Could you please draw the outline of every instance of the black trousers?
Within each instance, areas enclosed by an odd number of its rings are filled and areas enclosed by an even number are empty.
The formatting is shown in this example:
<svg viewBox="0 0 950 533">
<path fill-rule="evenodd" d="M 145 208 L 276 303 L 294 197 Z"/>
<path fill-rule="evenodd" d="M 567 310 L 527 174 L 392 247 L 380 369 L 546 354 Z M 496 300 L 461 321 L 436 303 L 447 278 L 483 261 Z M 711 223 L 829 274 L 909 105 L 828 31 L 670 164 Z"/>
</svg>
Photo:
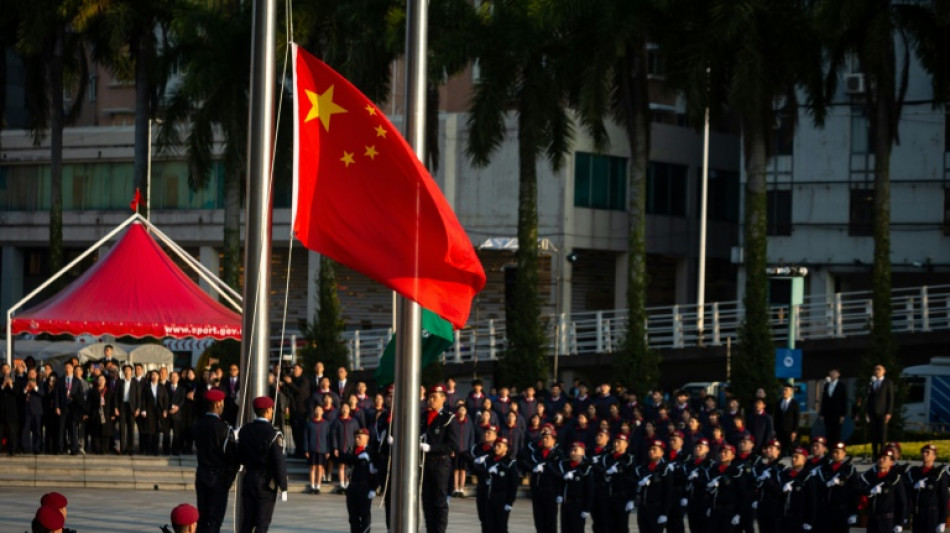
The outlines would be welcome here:
<svg viewBox="0 0 950 533">
<path fill-rule="evenodd" d="M 895 525 L 894 520 L 894 516 L 891 512 L 885 514 L 869 515 L 867 525 L 867 533 L 891 533 Z"/>
<path fill-rule="evenodd" d="M 43 440 L 42 439 L 42 420 L 40 416 L 26 415 L 22 429 L 22 451 L 26 453 L 39 453 L 42 449 Z"/>
<path fill-rule="evenodd" d="M 595 488 L 595 495 L 590 513 L 591 515 L 592 526 L 594 533 L 611 533 L 610 522 L 610 501 L 605 489 Z"/>
<path fill-rule="evenodd" d="M 423 473 L 422 494 L 422 504 L 427 533 L 446 533 L 448 518 L 448 499 L 452 468 L 451 458 L 446 455 L 429 455 L 425 459 L 425 468 Z"/>
<path fill-rule="evenodd" d="M 568 500 L 561 504 L 561 533 L 584 533 L 586 520 L 580 515 L 584 510 L 580 501 L 572 501 Z"/>
<path fill-rule="evenodd" d="M 829 447 L 833 448 L 835 444 L 841 440 L 841 424 L 839 421 L 839 417 L 835 416 L 824 416 L 825 432 Z"/>
<path fill-rule="evenodd" d="M 641 533 L 662 533 L 664 529 L 664 525 L 657 523 L 661 512 L 658 506 L 652 506 L 646 505 L 640 507 L 637 512 L 637 520 L 639 531 Z"/>
<path fill-rule="evenodd" d="M 488 509 L 487 518 L 488 524 L 487 533 L 508 533 L 508 523 L 510 512 L 503 509 L 507 503 L 507 496 L 503 494 L 493 494 L 487 504 Z"/>
<path fill-rule="evenodd" d="M 8 419 L 0 423 L 0 443 L 5 438 L 7 442 L 8 453 L 12 455 L 20 450 L 20 444 L 21 436 L 19 430 L 19 425 L 18 420 L 14 419 L 12 420 Z"/>
<path fill-rule="evenodd" d="M 490 513 L 489 508 L 489 493 L 488 488 L 479 483 L 476 489 L 476 506 L 477 514 L 481 527 L 481 531 L 484 533 L 488 533 L 490 530 L 488 514 Z"/>
<path fill-rule="evenodd" d="M 557 533 L 557 527 L 558 507 L 556 502 L 557 492 L 554 488 L 536 489 L 532 490 L 531 498 L 532 500 L 532 508 L 535 527 L 537 533 Z"/>
<path fill-rule="evenodd" d="M 887 440 L 887 423 L 884 422 L 884 417 L 871 414 L 869 417 L 869 439 L 871 443 L 873 456 L 875 460 L 882 450 Z"/>
<path fill-rule="evenodd" d="M 607 525 L 608 529 L 604 530 L 612 533 L 629 533 L 629 514 L 626 510 L 626 498 L 614 496 L 608 500 L 608 506 Z"/>
<path fill-rule="evenodd" d="M 937 507 L 918 508 L 914 514 L 912 524 L 914 533 L 935 533 L 938 525 L 938 512 Z"/>
<path fill-rule="evenodd" d="M 346 503 L 349 519 L 350 529 L 351 533 L 367 533 L 370 531 L 371 519 L 371 508 L 372 500 L 368 499 L 368 491 L 356 491 L 351 489 L 346 492 Z"/>
<path fill-rule="evenodd" d="M 241 496 L 243 514 L 239 530 L 240 533 L 267 533 L 272 520 L 273 512 L 276 504 L 277 492 L 265 492 L 257 494 L 249 490 L 244 490 Z"/>
<path fill-rule="evenodd" d="M 736 526 L 732 525 L 732 519 L 737 514 L 737 510 L 731 507 L 721 507 L 712 509 L 708 520 L 709 524 L 709 533 L 732 533 L 736 530 Z"/>
<path fill-rule="evenodd" d="M 196 480 L 195 485 L 197 500 L 197 507 L 199 514 L 199 520 L 197 526 L 197 533 L 220 533 L 222 525 L 226 512 L 230 486 L 224 487 L 218 485 L 208 484 Z"/>
<path fill-rule="evenodd" d="M 669 533 L 685 533 L 685 507 L 681 506 L 679 499 L 674 499 L 672 508 L 668 517 L 668 522 L 666 528 Z"/>
<path fill-rule="evenodd" d="M 120 451 L 124 453 L 132 453 L 134 446 L 134 433 L 136 424 L 133 411 L 129 403 L 124 402 L 120 404 L 119 411 L 120 414 L 119 419 Z"/>
<path fill-rule="evenodd" d="M 779 533 L 782 519 L 782 511 L 780 506 L 767 501 L 760 501 L 757 515 L 760 533 Z"/>
<path fill-rule="evenodd" d="M 67 439 L 70 447 L 69 449 L 74 453 L 78 453 L 79 447 L 79 424 L 81 424 L 81 417 L 78 421 L 71 410 L 68 407 L 65 411 L 61 410 L 62 414 L 60 418 L 59 432 L 60 436 L 59 445 L 56 451 L 60 453 L 66 451 Z"/>
<path fill-rule="evenodd" d="M 707 533 L 709 528 L 706 513 L 706 509 L 700 505 L 692 504 L 687 507 L 687 517 L 690 533 Z"/>
</svg>

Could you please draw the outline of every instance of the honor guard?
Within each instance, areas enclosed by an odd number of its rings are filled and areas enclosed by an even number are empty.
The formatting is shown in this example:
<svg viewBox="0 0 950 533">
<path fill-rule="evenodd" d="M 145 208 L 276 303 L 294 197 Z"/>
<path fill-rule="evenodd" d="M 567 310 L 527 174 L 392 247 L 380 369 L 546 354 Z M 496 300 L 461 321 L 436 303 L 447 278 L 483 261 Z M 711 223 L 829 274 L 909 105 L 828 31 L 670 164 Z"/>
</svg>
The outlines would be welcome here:
<svg viewBox="0 0 950 533">
<path fill-rule="evenodd" d="M 696 440 L 693 447 L 693 454 L 691 460 L 684 465 L 687 482 L 686 488 L 687 500 L 687 516 L 690 532 L 695 533 L 705 532 L 707 528 L 707 513 L 710 509 L 712 498 L 706 487 L 711 480 L 709 476 L 709 470 L 712 464 L 709 456 L 709 441 L 702 437 Z"/>
<path fill-rule="evenodd" d="M 737 453 L 734 463 L 742 468 L 745 474 L 743 479 L 745 479 L 749 496 L 749 506 L 743 509 L 741 514 L 740 523 L 738 530 L 744 533 L 754 533 L 755 513 L 755 509 L 752 508 L 752 504 L 755 500 L 755 479 L 752 473 L 753 469 L 761 459 L 754 451 L 755 447 L 755 440 L 752 434 L 746 431 L 740 434 Z"/>
<path fill-rule="evenodd" d="M 474 462 L 473 473 L 479 478 L 479 486 L 485 485 L 486 489 L 484 493 L 478 495 L 478 506 L 485 511 L 479 512 L 483 533 L 508 533 L 508 521 L 520 482 L 520 477 L 515 459 L 509 458 L 508 449 L 508 439 L 504 437 L 498 437 L 493 442 L 493 448 L 491 453 L 487 455 L 480 455 Z"/>
<path fill-rule="evenodd" d="M 497 434 L 498 428 L 493 425 L 489 425 L 483 432 L 483 442 L 472 447 L 472 449 L 466 453 L 466 458 L 470 464 L 473 470 L 480 465 L 484 465 L 493 453 L 494 444 L 497 439 Z M 489 512 L 487 504 L 489 500 L 489 476 L 478 476 L 476 488 L 476 504 L 477 514 L 484 532 L 488 519 L 485 514 Z"/>
<path fill-rule="evenodd" d="M 660 533 L 667 523 L 673 504 L 673 475 L 663 459 L 666 447 L 664 441 L 657 439 L 650 443 L 647 452 L 647 463 L 636 467 L 634 474 L 636 485 L 637 522 L 640 533 Z"/>
<path fill-rule="evenodd" d="M 68 515 L 68 500 L 64 495 L 58 492 L 51 492 L 43 495 L 40 500 L 41 507 L 49 507 L 57 510 L 61 515 L 64 521 Z M 76 533 L 76 529 L 68 528 L 63 525 L 61 532 L 64 533 Z"/>
<path fill-rule="evenodd" d="M 362 428 L 355 433 L 355 446 L 352 452 L 341 454 L 340 461 L 351 468 L 350 482 L 346 492 L 346 501 L 351 533 L 369 533 L 371 523 L 371 504 L 376 495 L 377 479 L 377 470 L 369 447 L 370 433 L 368 429 Z"/>
<path fill-rule="evenodd" d="M 673 431 L 669 438 L 669 448 L 666 457 L 673 479 L 673 501 L 667 525 L 667 532 L 672 533 L 685 533 L 685 515 L 688 504 L 688 496 L 687 492 L 688 478 L 687 466 L 691 460 L 691 456 L 684 448 L 684 434 L 680 431 Z"/>
<path fill-rule="evenodd" d="M 923 461 L 922 466 L 914 466 L 908 469 L 905 475 L 909 498 L 909 503 L 912 507 L 912 525 L 915 533 L 944 533 L 947 516 L 948 488 L 948 473 L 945 467 L 935 465 L 937 450 L 933 444 L 927 444 L 920 449 Z"/>
<path fill-rule="evenodd" d="M 892 468 L 897 474 L 903 476 L 909 467 L 908 462 L 901 462 L 902 454 L 902 448 L 899 442 L 889 442 L 885 445 L 885 449 L 889 448 L 893 451 L 894 461 Z"/>
<path fill-rule="evenodd" d="M 817 489 L 817 516 L 821 517 L 819 529 L 824 532 L 831 533 L 846 533 L 857 520 L 857 510 L 858 498 L 853 485 L 857 479 L 855 467 L 850 463 L 845 443 L 837 442 L 832 449 L 830 458 L 820 468 L 813 470 Z"/>
<path fill-rule="evenodd" d="M 197 419 L 192 430 L 196 448 L 197 468 L 195 478 L 196 502 L 199 515 L 197 533 L 219 533 L 225 516 L 229 491 L 234 481 L 239 465 L 236 440 L 234 432 L 230 425 L 221 418 L 224 406 L 225 393 L 218 389 L 211 389 L 205 393 L 205 401 L 208 411 L 205 415 Z"/>
<path fill-rule="evenodd" d="M 793 451 L 791 459 L 792 463 L 791 467 L 780 473 L 774 485 L 779 487 L 784 497 L 784 506 L 782 515 L 781 529 L 782 533 L 799 533 L 812 531 L 816 516 L 816 492 L 814 478 L 804 469 L 808 458 L 808 452 L 805 448 L 799 447 Z"/>
<path fill-rule="evenodd" d="M 452 456 L 459 452 L 455 432 L 451 430 L 450 426 L 455 416 L 449 409 L 443 409 L 446 397 L 445 386 L 440 384 L 429 388 L 427 392 L 427 408 L 422 420 L 420 449 L 423 454 L 424 464 L 422 486 L 422 505 L 427 531 L 433 533 L 445 533 L 448 521 L 448 501 L 452 472 Z"/>
<path fill-rule="evenodd" d="M 805 472 L 808 473 L 820 468 L 827 462 L 826 453 L 827 455 L 828 446 L 826 438 L 822 436 L 816 436 L 811 443 L 811 454 L 804 467 Z"/>
<path fill-rule="evenodd" d="M 710 480 L 705 486 L 710 496 L 709 507 L 707 513 L 709 524 L 708 533 L 733 533 L 740 524 L 742 510 L 750 505 L 750 497 L 743 469 L 739 466 L 732 464 L 736 453 L 735 447 L 730 444 L 724 444 L 719 451 L 719 461 L 710 467 L 707 474 Z"/>
<path fill-rule="evenodd" d="M 591 519 L 594 533 L 605 533 L 611 531 L 609 524 L 609 504 L 607 478 L 606 470 L 603 466 L 603 459 L 613 451 L 609 448 L 610 434 L 609 429 L 601 429 L 595 436 L 595 445 L 591 452 L 590 458 L 592 466 L 592 475 L 594 479 L 594 492 L 595 496 L 591 513 Z"/>
<path fill-rule="evenodd" d="M 272 422 L 274 403 L 271 398 L 263 396 L 254 399 L 252 403 L 256 418 L 240 429 L 238 440 L 238 454 L 245 471 L 241 492 L 242 512 L 239 533 L 266 533 L 269 528 L 277 498 L 287 501 L 287 473 L 285 464 L 283 435 L 273 427 Z"/>
<path fill-rule="evenodd" d="M 867 533 L 902 533 L 903 527 L 906 523 L 908 514 L 906 491 L 900 475 L 894 468 L 894 453 L 892 448 L 886 448 L 878 457 L 877 464 L 859 476 L 859 493 L 868 497 L 868 518 Z"/>
<path fill-rule="evenodd" d="M 561 533 L 584 533 L 586 520 L 589 516 L 593 501 L 593 479 L 589 460 L 585 457 L 586 445 L 581 442 L 574 442 L 571 447 L 569 459 L 564 459 L 560 462 L 559 469 L 562 479 L 561 485 L 562 489 L 557 501 L 561 504 Z"/>
<path fill-rule="evenodd" d="M 530 494 L 532 501 L 533 517 L 537 533 L 556 533 L 558 511 L 557 502 L 559 498 L 560 480 L 559 464 L 562 458 L 562 454 L 557 446 L 557 438 L 555 428 L 550 424 L 545 424 L 541 431 L 541 436 L 537 446 L 530 444 L 524 451 L 520 460 L 520 468 L 522 472 L 530 472 Z"/>
<path fill-rule="evenodd" d="M 607 511 L 604 517 L 599 521 L 603 523 L 603 529 L 598 530 L 598 519 L 594 520 L 595 531 L 603 531 L 613 533 L 627 533 L 629 529 L 629 503 L 633 501 L 634 494 L 632 490 L 631 481 L 635 466 L 634 458 L 629 452 L 629 445 L 628 436 L 624 434 L 618 434 L 613 441 L 613 453 L 602 456 L 594 466 L 604 473 L 604 493 L 598 493 L 595 484 L 595 509 L 598 504 L 598 500 L 603 499 L 607 505 Z"/>
<path fill-rule="evenodd" d="M 752 506 L 756 513 L 760 533 L 779 533 L 781 525 L 781 518 L 784 507 L 784 498 L 777 484 L 780 475 L 786 468 L 778 462 L 782 456 L 781 442 L 777 439 L 772 439 L 766 443 L 763 449 L 763 458 L 752 469 L 756 492 Z"/>
</svg>

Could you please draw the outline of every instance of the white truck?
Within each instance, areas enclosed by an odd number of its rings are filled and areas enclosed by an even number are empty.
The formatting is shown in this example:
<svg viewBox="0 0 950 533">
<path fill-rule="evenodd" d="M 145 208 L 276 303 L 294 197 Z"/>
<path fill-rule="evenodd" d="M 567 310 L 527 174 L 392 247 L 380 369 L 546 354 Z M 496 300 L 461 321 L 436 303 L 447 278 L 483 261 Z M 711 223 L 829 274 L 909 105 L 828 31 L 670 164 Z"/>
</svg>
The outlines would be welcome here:
<svg viewBox="0 0 950 533">
<path fill-rule="evenodd" d="M 937 430 L 944 431 L 950 428 L 950 357 L 933 357 L 929 364 L 908 367 L 903 370 L 901 376 L 908 387 L 908 395 L 904 404 L 902 413 L 905 421 L 905 427 L 912 430 L 927 431 Z"/>
</svg>

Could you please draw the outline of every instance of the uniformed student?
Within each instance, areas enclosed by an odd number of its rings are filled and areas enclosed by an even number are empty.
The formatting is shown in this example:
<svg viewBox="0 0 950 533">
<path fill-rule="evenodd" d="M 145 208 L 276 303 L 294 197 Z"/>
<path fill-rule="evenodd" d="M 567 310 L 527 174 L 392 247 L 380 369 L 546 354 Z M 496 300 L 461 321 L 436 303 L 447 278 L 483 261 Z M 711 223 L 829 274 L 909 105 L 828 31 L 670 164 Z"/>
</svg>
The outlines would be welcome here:
<svg viewBox="0 0 950 533">
<path fill-rule="evenodd" d="M 838 442 L 833 446 L 830 457 L 820 468 L 814 470 L 812 475 L 816 477 L 817 495 L 817 516 L 821 518 L 816 526 L 821 533 L 846 533 L 857 520 L 857 510 L 858 498 L 853 484 L 857 481 L 855 466 L 851 465 L 847 455 L 847 450 L 845 442 Z"/>
<path fill-rule="evenodd" d="M 906 525 L 908 513 L 906 491 L 900 475 L 894 468 L 895 456 L 893 448 L 886 447 L 877 460 L 877 464 L 860 475 L 859 493 L 868 497 L 868 518 L 867 533 L 902 533 L 903 526 Z"/>
<path fill-rule="evenodd" d="M 439 384 L 429 388 L 427 392 L 427 409 L 422 418 L 420 450 L 424 454 L 424 463 L 421 500 L 427 531 L 433 533 L 445 533 L 448 521 L 448 499 L 452 474 L 452 455 L 460 452 L 455 432 L 450 429 L 454 416 L 451 410 L 444 407 L 446 394 L 444 385 Z"/>
<path fill-rule="evenodd" d="M 228 423 L 222 419 L 225 396 L 224 392 L 218 389 L 209 389 L 204 396 L 207 413 L 196 420 L 192 430 L 196 450 L 197 466 L 195 481 L 196 498 L 199 517 L 197 529 L 198 533 L 219 533 L 226 513 L 229 492 L 238 470 L 238 459 L 236 438 L 234 432 Z"/>
<path fill-rule="evenodd" d="M 31 524 L 32 533 L 62 533 L 65 519 L 59 510 L 50 506 L 40 506 L 36 512 L 33 520 Z"/>
<path fill-rule="evenodd" d="M 352 452 L 343 453 L 340 457 L 341 462 L 350 467 L 350 483 L 346 492 L 346 501 L 351 533 L 369 533 L 371 522 L 371 504 L 376 495 L 377 479 L 377 471 L 369 444 L 370 433 L 368 429 L 362 428 L 355 432 L 355 445 Z"/>
<path fill-rule="evenodd" d="M 177 506 L 171 511 L 170 520 L 174 533 L 195 533 L 197 529 L 199 517 L 199 513 L 197 509 L 189 504 L 184 503 Z"/>
<path fill-rule="evenodd" d="M 606 470 L 603 466 L 603 459 L 613 451 L 608 448 L 610 440 L 610 430 L 605 428 L 598 431 L 594 437 L 595 444 L 590 453 L 590 459 L 592 467 L 592 474 L 594 481 L 594 498 L 591 510 L 591 520 L 594 533 L 606 533 L 610 531 L 608 487 Z"/>
<path fill-rule="evenodd" d="M 827 447 L 828 445 L 826 438 L 822 436 L 817 436 L 812 440 L 811 447 L 811 454 L 804 468 L 805 472 L 809 473 L 814 470 L 821 468 L 826 462 Z"/>
<path fill-rule="evenodd" d="M 948 473 L 945 467 L 939 467 L 935 465 L 937 450 L 933 444 L 927 444 L 921 448 L 923 464 L 909 468 L 906 473 L 906 486 L 909 491 L 909 503 L 912 507 L 912 525 L 915 533 L 944 533 L 947 517 L 948 487 Z"/>
<path fill-rule="evenodd" d="M 755 515 L 755 510 L 751 505 L 755 498 L 755 479 L 752 474 L 753 469 L 761 459 L 754 451 L 755 447 L 755 440 L 752 434 L 747 431 L 743 431 L 739 435 L 737 454 L 734 463 L 742 468 L 745 474 L 743 477 L 747 484 L 747 491 L 750 496 L 749 501 L 749 506 L 743 509 L 741 513 L 740 524 L 736 530 L 746 533 L 754 533 Z"/>
<path fill-rule="evenodd" d="M 623 533 L 629 532 L 629 518 L 628 503 L 633 501 L 634 497 L 631 481 L 635 466 L 634 458 L 629 449 L 629 437 L 625 434 L 618 434 L 613 441 L 613 452 L 609 454 L 604 454 L 595 465 L 604 472 L 606 494 L 596 494 L 595 501 L 595 508 L 599 499 L 604 499 L 607 503 L 607 513 L 604 519 L 604 528 L 600 531 Z M 597 520 L 593 523 L 597 528 Z"/>
<path fill-rule="evenodd" d="M 766 443 L 762 450 L 764 456 L 752 469 L 752 475 L 754 479 L 756 491 L 751 505 L 755 510 L 760 533 L 778 533 L 781 528 L 781 518 L 784 508 L 784 497 L 776 481 L 786 468 L 779 462 L 782 456 L 781 442 L 777 439 L 772 439 Z"/>
<path fill-rule="evenodd" d="M 815 481 L 805 467 L 808 457 L 808 452 L 805 448 L 797 447 L 793 452 L 791 458 L 792 462 L 791 467 L 781 472 L 775 481 L 775 485 L 780 486 L 785 499 L 781 522 L 781 532 L 786 533 L 799 533 L 812 531 L 816 516 L 816 495 Z"/>
<path fill-rule="evenodd" d="M 667 525 L 667 532 L 672 533 L 685 533 L 685 515 L 688 504 L 687 485 L 688 485 L 686 465 L 691 461 L 691 456 L 684 448 L 684 434 L 678 430 L 671 433 L 669 440 L 669 447 L 666 457 L 673 479 L 673 502 Z"/>
<path fill-rule="evenodd" d="M 562 458 L 561 452 L 557 444 L 557 436 L 553 425 L 546 424 L 542 427 L 541 435 L 538 445 L 529 444 L 522 453 L 520 460 L 520 471 L 525 472 L 530 472 L 530 495 L 532 502 L 533 519 L 537 533 L 556 533 L 558 512 L 557 499 L 559 498 L 560 480 L 559 464 Z"/>
<path fill-rule="evenodd" d="M 283 450 L 284 444 L 283 435 L 274 428 L 271 422 L 273 415 L 274 402 L 271 398 L 263 396 L 254 399 L 252 403 L 256 418 L 241 428 L 238 437 L 238 448 L 240 461 L 245 470 L 241 493 L 242 511 L 239 533 L 266 533 L 269 528 L 277 498 L 287 501 L 287 474 Z"/>
<path fill-rule="evenodd" d="M 302 442 L 304 446 L 304 455 L 310 467 L 310 493 L 320 494 L 322 483 L 326 470 L 330 449 L 332 426 L 324 417 L 324 409 L 320 404 L 313 407 L 313 415 L 306 423 Z"/>
<path fill-rule="evenodd" d="M 651 442 L 647 451 L 647 463 L 637 466 L 634 472 L 634 480 L 636 484 L 637 521 L 640 533 L 661 533 L 667 523 L 673 504 L 673 476 L 663 459 L 666 446 L 664 441 L 657 439 Z"/>
<path fill-rule="evenodd" d="M 483 442 L 474 446 L 469 450 L 463 454 L 466 462 L 470 465 L 473 470 L 479 464 L 483 465 L 492 454 L 495 441 L 497 440 L 497 427 L 493 425 L 489 425 L 482 433 Z M 485 515 L 488 511 L 487 506 L 489 490 L 488 480 L 488 476 L 478 476 L 476 487 L 476 508 L 478 517 L 484 529 L 487 522 Z"/>
<path fill-rule="evenodd" d="M 561 486 L 561 494 L 557 500 L 561 505 L 560 513 L 561 517 L 561 533 L 584 533 L 586 520 L 590 515 L 594 495 L 593 488 L 593 478 L 591 474 L 591 465 L 585 455 L 586 445 L 581 442 L 574 442 L 571 447 L 569 458 L 561 460 L 559 467 L 562 479 Z"/>
<path fill-rule="evenodd" d="M 730 444 L 723 444 L 719 451 L 719 461 L 711 466 L 707 472 L 710 481 L 705 485 L 710 497 L 707 516 L 709 517 L 709 533 L 733 533 L 740 524 L 742 510 L 751 505 L 743 469 L 739 466 L 732 464 L 736 454 L 735 447 Z"/>
<path fill-rule="evenodd" d="M 507 533 L 509 516 L 517 494 L 517 490 L 520 480 L 516 461 L 509 456 L 508 439 L 504 437 L 494 439 L 491 454 L 481 455 L 474 460 L 473 473 L 479 478 L 479 486 L 485 485 L 486 490 L 478 495 L 479 516 L 483 533 Z"/>
<path fill-rule="evenodd" d="M 709 473 L 712 462 L 709 456 L 709 442 L 705 437 L 695 439 L 692 458 L 684 467 L 687 480 L 686 492 L 687 504 L 687 519 L 691 533 L 704 533 L 707 529 L 707 515 L 712 497 L 706 487 L 711 480 Z"/>
<path fill-rule="evenodd" d="M 892 468 L 897 474 L 903 476 L 909 468 L 909 463 L 901 461 L 902 455 L 902 448 L 899 442 L 888 442 L 884 447 L 892 449 L 894 458 L 894 464 Z"/>
</svg>

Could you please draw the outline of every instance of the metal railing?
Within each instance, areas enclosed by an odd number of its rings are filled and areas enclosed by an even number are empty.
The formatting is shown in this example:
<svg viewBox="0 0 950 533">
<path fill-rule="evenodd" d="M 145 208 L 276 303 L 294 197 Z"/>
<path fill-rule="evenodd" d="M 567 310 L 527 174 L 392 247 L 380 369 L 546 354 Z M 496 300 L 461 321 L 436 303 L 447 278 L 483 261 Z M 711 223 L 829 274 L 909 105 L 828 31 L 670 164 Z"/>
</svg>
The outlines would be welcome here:
<svg viewBox="0 0 950 533">
<path fill-rule="evenodd" d="M 827 297 L 806 296 L 800 306 L 772 306 L 769 314 L 775 343 L 787 343 L 789 326 L 794 321 L 797 341 L 840 338 L 868 335 L 872 317 L 871 290 L 833 294 Z M 740 301 L 706 303 L 702 308 L 704 329 L 699 331 L 696 324 L 700 311 L 697 305 L 678 305 L 647 308 L 647 336 L 650 349 L 676 349 L 700 346 L 723 346 L 729 338 L 734 344 L 745 313 Z M 589 312 L 542 316 L 547 341 L 548 353 L 569 356 L 613 352 L 621 347 L 627 327 L 627 309 L 615 309 Z M 892 330 L 896 333 L 908 333 L 950 330 L 950 284 L 896 289 L 892 291 Z M 505 320 L 492 319 L 475 323 L 455 333 L 455 342 L 443 355 L 445 363 L 495 361 L 506 348 Z M 383 351 L 392 335 L 391 329 L 347 331 L 344 335 L 353 368 L 371 369 L 376 367 Z"/>
</svg>

